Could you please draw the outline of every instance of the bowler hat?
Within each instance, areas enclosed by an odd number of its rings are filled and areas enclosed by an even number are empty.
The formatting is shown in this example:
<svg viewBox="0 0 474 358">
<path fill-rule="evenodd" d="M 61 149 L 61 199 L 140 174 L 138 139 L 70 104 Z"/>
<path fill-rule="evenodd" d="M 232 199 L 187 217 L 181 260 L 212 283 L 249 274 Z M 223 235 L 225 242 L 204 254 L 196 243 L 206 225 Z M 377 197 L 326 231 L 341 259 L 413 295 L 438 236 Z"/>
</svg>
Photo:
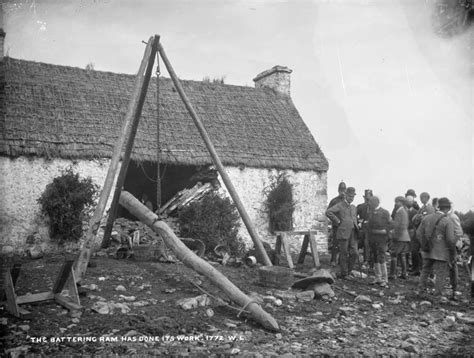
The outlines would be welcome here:
<svg viewBox="0 0 474 358">
<path fill-rule="evenodd" d="M 406 193 L 405 192 L 405 196 L 413 196 L 415 198 L 417 197 L 415 191 L 412 189 L 408 189 Z"/>
<path fill-rule="evenodd" d="M 348 187 L 346 191 L 346 194 L 351 195 L 356 195 L 355 188 L 353 187 Z"/>
<path fill-rule="evenodd" d="M 373 196 L 373 191 L 369 189 L 366 189 L 364 192 L 364 196 L 362 197 L 366 198 L 369 198 Z"/>
<path fill-rule="evenodd" d="M 341 181 L 339 184 L 338 189 L 338 191 L 342 190 L 346 190 L 346 185 L 345 183 Z"/>
<path fill-rule="evenodd" d="M 449 199 L 445 197 L 443 197 L 438 200 L 438 206 L 440 209 L 447 208 L 451 208 L 451 203 Z"/>
</svg>

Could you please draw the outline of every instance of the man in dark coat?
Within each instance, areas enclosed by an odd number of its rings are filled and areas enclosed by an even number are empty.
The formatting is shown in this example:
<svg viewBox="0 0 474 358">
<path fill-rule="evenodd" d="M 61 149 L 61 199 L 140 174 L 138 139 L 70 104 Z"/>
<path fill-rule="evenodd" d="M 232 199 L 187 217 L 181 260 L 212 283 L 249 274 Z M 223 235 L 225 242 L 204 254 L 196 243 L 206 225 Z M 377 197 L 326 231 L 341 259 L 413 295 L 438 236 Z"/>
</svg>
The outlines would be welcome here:
<svg viewBox="0 0 474 358">
<path fill-rule="evenodd" d="M 435 212 L 435 210 L 429 201 L 430 197 L 429 193 L 423 191 L 420 195 L 420 199 L 422 203 L 421 207 L 413 218 L 412 223 L 414 226 L 415 231 L 417 230 L 422 221 L 424 217 Z M 414 276 L 419 276 L 420 274 L 422 261 L 419 242 L 415 232 L 415 237 L 411 241 L 412 270 L 410 274 Z"/>
<path fill-rule="evenodd" d="M 388 235 L 391 225 L 391 220 L 390 213 L 385 209 L 380 207 L 380 202 L 378 197 L 374 196 L 369 199 L 370 214 L 367 226 L 369 237 L 369 242 L 374 261 L 375 280 L 371 284 L 378 284 L 383 287 L 386 287 L 388 283 L 388 279 L 386 263 L 386 256 L 388 245 Z"/>
<path fill-rule="evenodd" d="M 356 188 L 350 187 L 346 189 L 345 199 L 332 207 L 327 209 L 326 215 L 337 228 L 336 235 L 336 239 L 339 245 L 340 255 L 340 277 L 345 278 L 352 270 L 354 268 L 358 253 L 357 242 L 357 230 L 358 232 L 356 207 L 352 203 L 356 194 L 355 189 Z"/>
<path fill-rule="evenodd" d="M 364 193 L 364 203 L 360 204 L 356 207 L 360 231 L 359 232 L 359 240 L 358 245 L 362 245 L 364 249 L 364 265 L 370 265 L 370 267 L 373 267 L 373 261 L 371 257 L 369 242 L 369 237 L 367 227 L 369 216 L 370 209 L 369 208 L 369 201 L 373 194 L 372 190 L 366 189 Z"/>
<path fill-rule="evenodd" d="M 456 250 L 455 246 L 456 240 L 453 221 L 448 214 L 451 208 L 451 204 L 448 198 L 440 198 L 438 202 L 439 209 L 436 213 L 427 215 L 422 221 L 417 231 L 417 236 L 420 241 L 422 249 L 423 265 L 418 288 L 419 292 L 423 292 L 426 287 L 428 277 L 432 271 L 435 275 L 435 295 L 442 295 L 442 290 L 449 271 L 449 265 L 455 263 Z"/>
<path fill-rule="evenodd" d="M 337 226 L 333 222 L 331 232 L 329 238 L 330 240 L 329 245 L 331 252 L 331 265 L 337 265 L 337 259 L 339 251 L 338 244 L 336 237 Z M 338 187 L 338 196 L 335 197 L 329 202 L 328 209 L 332 207 L 340 202 L 344 200 L 345 196 L 346 188 L 346 184 L 341 181 Z"/>
</svg>

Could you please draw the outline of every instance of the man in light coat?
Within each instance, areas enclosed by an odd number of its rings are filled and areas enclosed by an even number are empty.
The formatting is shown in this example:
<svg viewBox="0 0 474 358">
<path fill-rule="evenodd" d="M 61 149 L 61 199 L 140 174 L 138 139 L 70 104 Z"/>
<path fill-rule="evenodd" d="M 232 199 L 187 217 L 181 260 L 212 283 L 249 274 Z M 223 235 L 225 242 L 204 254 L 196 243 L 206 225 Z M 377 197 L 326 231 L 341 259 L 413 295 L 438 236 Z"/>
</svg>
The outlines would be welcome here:
<svg viewBox="0 0 474 358">
<path fill-rule="evenodd" d="M 358 252 L 356 231 L 358 230 L 357 223 L 357 217 L 356 208 L 352 203 L 356 194 L 354 187 L 348 187 L 346 191 L 345 199 L 337 204 L 327 209 L 326 215 L 337 228 L 336 235 L 336 239 L 338 243 L 340 252 L 340 277 L 344 278 L 351 272 L 354 267 Z"/>
<path fill-rule="evenodd" d="M 453 221 L 448 214 L 451 208 L 451 204 L 448 198 L 440 198 L 438 202 L 439 209 L 436 213 L 428 215 L 423 219 L 417 231 L 417 235 L 422 245 L 422 249 L 423 265 L 418 288 L 420 292 L 424 291 L 426 287 L 428 277 L 432 271 L 435 275 L 435 295 L 442 295 L 443 286 L 449 271 L 449 264 L 455 261 L 456 250 L 455 246 L 456 240 Z M 423 242 L 429 243 L 424 247 Z"/>
<path fill-rule="evenodd" d="M 401 274 L 398 278 L 407 279 L 407 264 L 406 255 L 410 250 L 410 238 L 408 230 L 409 223 L 408 214 L 406 207 L 406 198 L 401 196 L 395 197 L 395 205 L 392 235 L 391 256 L 389 279 L 396 279 L 397 264 L 397 260 L 400 259 L 401 269 Z"/>
</svg>

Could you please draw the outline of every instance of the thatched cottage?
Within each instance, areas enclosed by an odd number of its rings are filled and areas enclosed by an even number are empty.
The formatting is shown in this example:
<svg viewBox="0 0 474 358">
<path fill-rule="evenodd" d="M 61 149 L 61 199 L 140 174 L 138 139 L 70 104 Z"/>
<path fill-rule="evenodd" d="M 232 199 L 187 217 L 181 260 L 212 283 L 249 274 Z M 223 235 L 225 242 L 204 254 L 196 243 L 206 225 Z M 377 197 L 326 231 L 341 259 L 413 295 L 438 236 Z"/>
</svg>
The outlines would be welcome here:
<svg viewBox="0 0 474 358">
<path fill-rule="evenodd" d="M 105 72 L 35 62 L 4 57 L 2 52 L 0 64 L 0 179 L 0 232 L 1 244 L 21 248 L 28 235 L 36 231 L 47 233 L 40 215 L 37 200 L 47 185 L 67 167 L 73 164 L 81 176 L 91 176 L 98 185 L 103 184 L 114 145 L 130 99 L 135 79 L 134 75 Z M 182 81 L 184 89 L 206 127 L 226 169 L 262 239 L 270 239 L 268 218 L 263 209 L 264 191 L 273 176 L 279 172 L 286 172 L 293 186 L 296 205 L 294 220 L 295 229 L 315 228 L 321 230 L 318 236 L 322 249 L 326 248 L 324 211 L 327 199 L 327 178 L 328 162 L 294 105 L 290 96 L 290 71 L 287 67 L 276 66 L 254 78 L 255 88 L 193 81 Z M 170 79 L 160 77 L 160 122 L 161 163 L 163 203 L 178 192 L 190 176 L 213 163 L 201 138 Z M 141 118 L 125 185 L 125 189 L 139 196 L 145 192 L 154 199 L 156 191 L 156 122 L 157 118 L 156 77 L 151 82 Z M 242 236 L 251 242 L 244 225 L 241 230 Z"/>
</svg>

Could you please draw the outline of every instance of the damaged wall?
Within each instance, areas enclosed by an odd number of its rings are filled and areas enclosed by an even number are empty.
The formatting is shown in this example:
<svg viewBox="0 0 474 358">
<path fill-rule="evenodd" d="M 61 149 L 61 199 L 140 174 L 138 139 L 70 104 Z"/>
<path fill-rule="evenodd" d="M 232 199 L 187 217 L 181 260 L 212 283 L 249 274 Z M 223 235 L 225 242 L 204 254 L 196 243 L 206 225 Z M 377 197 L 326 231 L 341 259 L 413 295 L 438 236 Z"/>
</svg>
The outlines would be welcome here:
<svg viewBox="0 0 474 358">
<path fill-rule="evenodd" d="M 13 159 L 1 156 L 0 162 L 0 246 L 12 246 L 16 251 L 24 248 L 27 236 L 35 232 L 39 232 L 44 240 L 48 238 L 48 230 L 44 221 L 40 216 L 40 205 L 36 202 L 43 192 L 46 186 L 66 168 L 71 165 L 72 161 L 63 159 L 47 160 L 43 158 L 31 158 L 21 157 Z M 110 160 L 81 160 L 75 161 L 74 169 L 82 177 L 90 176 L 96 185 L 103 186 Z"/>
<path fill-rule="evenodd" d="M 301 171 L 251 168 L 226 167 L 227 172 L 241 199 L 257 231 L 260 238 L 274 244 L 275 238 L 269 231 L 269 220 L 263 204 L 266 198 L 264 191 L 271 184 L 272 178 L 281 172 L 286 173 L 293 187 L 293 197 L 296 204 L 293 216 L 294 230 L 304 230 L 313 229 L 318 231 L 316 236 L 319 252 L 327 252 L 327 220 L 324 214 L 327 206 L 327 172 Z M 297 235 L 290 244 L 291 248 L 294 252 L 299 252 L 303 237 Z M 245 226 L 242 221 L 239 233 L 251 247 L 253 244 Z M 220 176 L 221 187 L 226 188 Z"/>
<path fill-rule="evenodd" d="M 48 237 L 48 230 L 44 221 L 40 216 L 40 207 L 37 201 L 47 185 L 66 168 L 73 162 L 65 159 L 46 160 L 42 158 L 31 158 L 21 157 L 14 159 L 0 156 L 0 248 L 7 245 L 12 247 L 16 250 L 24 250 L 27 236 L 35 232 L 39 232 L 45 241 Z M 296 206 L 293 216 L 295 230 L 306 230 L 310 228 L 317 230 L 318 247 L 321 252 L 327 250 L 327 222 L 324 214 L 327 204 L 327 172 L 300 171 L 284 170 L 294 188 L 294 198 Z M 268 218 L 263 205 L 265 199 L 264 190 L 270 185 L 272 177 L 276 176 L 280 171 L 273 169 L 266 169 L 225 167 L 260 237 L 273 244 L 275 239 L 268 230 Z M 102 186 L 110 163 L 109 159 L 102 160 L 81 160 L 75 161 L 74 169 L 83 177 L 91 176 L 96 185 Z M 240 229 L 240 234 L 251 247 L 252 242 L 243 222 Z M 293 251 L 298 252 L 302 241 L 302 237 L 296 237 L 291 244 Z M 109 199 L 109 205 L 112 195 Z"/>
</svg>

